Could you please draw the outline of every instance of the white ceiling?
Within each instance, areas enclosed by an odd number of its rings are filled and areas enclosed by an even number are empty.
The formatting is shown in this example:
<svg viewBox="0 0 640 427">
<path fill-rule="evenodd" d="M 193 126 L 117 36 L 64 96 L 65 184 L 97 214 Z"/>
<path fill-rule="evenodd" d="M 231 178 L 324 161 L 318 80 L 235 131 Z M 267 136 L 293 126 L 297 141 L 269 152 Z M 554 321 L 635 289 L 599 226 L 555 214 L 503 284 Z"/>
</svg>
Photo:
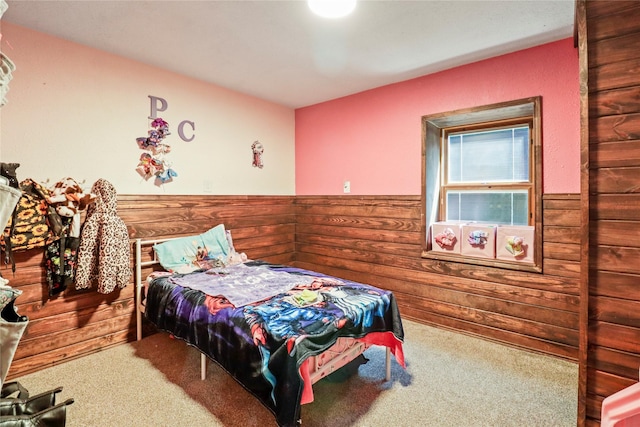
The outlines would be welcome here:
<svg viewBox="0 0 640 427">
<path fill-rule="evenodd" d="M 2 20 L 79 43 L 294 108 L 302 107 L 480 60 L 572 36 L 573 32 L 575 0 L 470 0 L 437 1 L 433 0 L 360 0 L 353 14 L 339 20 L 329 20 L 312 15 L 305 1 L 160 1 L 101 1 L 97 0 L 67 1 L 7 0 L 9 7 Z M 8 52 L 3 40 L 2 51 Z"/>
</svg>

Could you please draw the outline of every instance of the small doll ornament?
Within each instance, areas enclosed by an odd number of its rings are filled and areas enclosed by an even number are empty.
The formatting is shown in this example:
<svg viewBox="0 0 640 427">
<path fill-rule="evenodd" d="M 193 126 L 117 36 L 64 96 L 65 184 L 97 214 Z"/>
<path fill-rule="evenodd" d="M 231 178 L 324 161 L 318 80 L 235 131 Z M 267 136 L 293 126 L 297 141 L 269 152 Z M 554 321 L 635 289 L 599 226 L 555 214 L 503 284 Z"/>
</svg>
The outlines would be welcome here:
<svg viewBox="0 0 640 427">
<path fill-rule="evenodd" d="M 251 147 L 253 154 L 253 161 L 252 166 L 254 167 L 263 168 L 263 164 L 262 157 L 261 157 L 264 151 L 264 147 L 263 146 L 259 141 L 255 141 L 252 145 Z"/>
</svg>

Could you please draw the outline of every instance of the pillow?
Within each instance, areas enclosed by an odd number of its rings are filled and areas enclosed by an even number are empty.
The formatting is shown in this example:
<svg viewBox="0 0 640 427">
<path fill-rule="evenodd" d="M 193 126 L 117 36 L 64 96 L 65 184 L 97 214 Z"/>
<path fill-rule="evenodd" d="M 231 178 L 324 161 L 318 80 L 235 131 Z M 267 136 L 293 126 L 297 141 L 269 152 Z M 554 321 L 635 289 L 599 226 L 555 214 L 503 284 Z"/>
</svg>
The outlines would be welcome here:
<svg viewBox="0 0 640 427">
<path fill-rule="evenodd" d="M 223 262 L 231 252 L 224 226 L 225 225 L 221 224 L 200 235 L 174 239 L 152 246 L 160 263 L 165 270 L 176 273 L 188 273 L 203 268 L 209 268 L 218 261 Z"/>
<path fill-rule="evenodd" d="M 229 266 L 240 264 L 248 261 L 248 256 L 244 253 L 240 253 L 236 252 L 233 242 L 233 239 L 230 231 L 227 229 L 226 233 L 229 246 L 230 252 L 225 262 L 226 265 Z"/>
<path fill-rule="evenodd" d="M 235 248 L 233 244 L 233 239 L 231 233 L 231 231 L 227 230 L 226 231 L 226 235 L 228 243 L 230 250 L 231 253 L 236 253 Z"/>
</svg>

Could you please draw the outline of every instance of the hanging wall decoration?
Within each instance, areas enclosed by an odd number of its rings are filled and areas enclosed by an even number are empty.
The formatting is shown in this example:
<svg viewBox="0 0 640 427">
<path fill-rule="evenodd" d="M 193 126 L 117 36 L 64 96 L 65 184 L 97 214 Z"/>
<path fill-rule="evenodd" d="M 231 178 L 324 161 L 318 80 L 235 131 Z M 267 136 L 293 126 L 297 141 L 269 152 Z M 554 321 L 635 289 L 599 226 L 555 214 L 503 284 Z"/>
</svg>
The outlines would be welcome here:
<svg viewBox="0 0 640 427">
<path fill-rule="evenodd" d="M 15 65 L 4 53 L 0 52 L 0 107 L 5 105 L 7 102 L 7 94 L 9 90 L 9 82 L 13 77 L 12 72 L 15 71 Z M 1 40 L 1 33 L 0 38 Z"/>
<path fill-rule="evenodd" d="M 0 51 L 0 107 L 5 105 L 7 101 L 6 95 L 9 89 L 9 82 L 12 78 L 12 72 L 15 71 L 15 64 L 4 54 Z M 8 7 L 8 3 L 4 0 L 0 0 L 0 19 Z M 0 31 L 0 42 L 2 39 L 2 35 Z"/>
<path fill-rule="evenodd" d="M 264 147 L 263 146 L 260 142 L 256 140 L 252 145 L 251 147 L 253 154 L 253 161 L 252 166 L 260 168 L 263 168 L 263 164 L 262 157 L 261 157 L 264 151 Z"/>
<path fill-rule="evenodd" d="M 171 168 L 172 164 L 168 161 L 167 156 L 171 151 L 171 147 L 163 142 L 166 136 L 170 135 L 168 123 L 161 118 L 155 118 L 151 124 L 152 129 L 148 130 L 148 137 L 140 137 L 136 139 L 139 148 L 145 151 L 141 154 L 139 163 L 136 170 L 146 181 L 155 176 L 155 184 L 158 186 L 173 181 L 173 178 L 178 176 L 176 172 Z"/>
</svg>

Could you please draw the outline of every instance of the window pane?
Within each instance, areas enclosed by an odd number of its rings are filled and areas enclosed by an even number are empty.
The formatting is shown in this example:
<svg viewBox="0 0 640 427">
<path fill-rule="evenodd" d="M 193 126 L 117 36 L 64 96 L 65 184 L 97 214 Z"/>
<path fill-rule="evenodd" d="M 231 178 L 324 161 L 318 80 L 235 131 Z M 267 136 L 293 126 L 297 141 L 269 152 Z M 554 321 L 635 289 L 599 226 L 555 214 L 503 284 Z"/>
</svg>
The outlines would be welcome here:
<svg viewBox="0 0 640 427">
<path fill-rule="evenodd" d="M 514 139 L 514 181 L 529 181 L 530 177 L 529 176 L 529 127 L 523 127 L 521 128 L 515 128 L 513 133 Z"/>
<path fill-rule="evenodd" d="M 447 220 L 477 221 L 497 224 L 520 225 L 528 225 L 528 192 L 524 190 L 519 191 L 507 191 L 503 192 L 495 191 L 451 191 L 447 192 Z"/>
<path fill-rule="evenodd" d="M 462 179 L 461 150 L 462 135 L 450 135 L 449 138 L 448 152 L 449 166 L 449 182 L 460 182 Z"/>
<path fill-rule="evenodd" d="M 460 134 L 450 134 L 448 138 L 448 183 L 454 183 L 522 182 L 529 180 L 529 128 L 524 127 Z"/>
</svg>

